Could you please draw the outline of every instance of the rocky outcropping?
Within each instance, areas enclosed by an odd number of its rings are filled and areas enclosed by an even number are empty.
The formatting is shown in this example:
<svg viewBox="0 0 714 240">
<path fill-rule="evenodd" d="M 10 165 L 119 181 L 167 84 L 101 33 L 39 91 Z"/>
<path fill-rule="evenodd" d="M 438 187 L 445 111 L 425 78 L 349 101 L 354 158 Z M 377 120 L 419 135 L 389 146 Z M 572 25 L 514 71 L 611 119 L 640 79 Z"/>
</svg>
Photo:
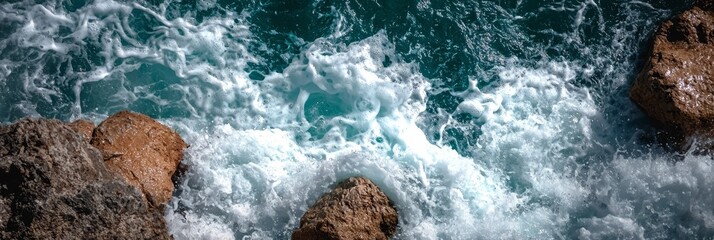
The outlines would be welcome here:
<svg viewBox="0 0 714 240">
<path fill-rule="evenodd" d="M 0 239 L 169 239 L 165 222 L 161 213 L 147 204 L 138 190 L 124 181 L 119 175 L 106 169 L 100 152 L 64 123 L 54 120 L 39 120 L 25 119 L 11 125 L 0 126 Z"/>
<path fill-rule="evenodd" d="M 174 188 L 172 178 L 183 156 L 183 151 L 187 146 L 180 136 L 169 128 L 144 115 L 126 111 L 122 111 L 106 119 L 94 130 L 91 143 L 103 152 L 105 162 L 109 168 L 121 173 L 128 182 L 141 190 L 150 204 L 154 206 L 159 206 L 168 202 L 172 195 Z"/>
<path fill-rule="evenodd" d="M 648 115 L 654 119 L 666 130 L 672 141 L 681 148 L 687 148 L 692 137 L 700 137 L 709 138 L 714 137 L 714 11 L 714 1 L 704 0 L 698 0 L 693 8 L 663 23 L 655 34 L 650 54 L 643 69 L 638 76 L 630 92 L 631 97 Z"/>
<path fill-rule="evenodd" d="M 302 217 L 300 223 L 300 228 L 293 232 L 292 240 L 321 239 L 388 239 L 395 233 L 398 223 L 397 211 L 387 197 L 376 185 L 366 178 L 354 177 L 341 182 L 333 191 L 322 196 Z"/>
<path fill-rule="evenodd" d="M 79 119 L 68 124 L 68 126 L 74 130 L 82 135 L 85 139 L 87 143 L 89 143 L 92 137 L 93 131 L 96 126 L 90 121 L 82 119 Z"/>
</svg>

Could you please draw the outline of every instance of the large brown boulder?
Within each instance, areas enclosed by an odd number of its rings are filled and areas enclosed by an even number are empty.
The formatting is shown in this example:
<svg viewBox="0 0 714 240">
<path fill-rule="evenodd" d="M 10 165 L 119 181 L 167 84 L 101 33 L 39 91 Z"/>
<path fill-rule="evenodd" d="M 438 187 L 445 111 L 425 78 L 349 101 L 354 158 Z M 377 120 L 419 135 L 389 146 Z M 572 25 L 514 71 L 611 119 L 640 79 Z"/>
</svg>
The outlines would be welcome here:
<svg viewBox="0 0 714 240">
<path fill-rule="evenodd" d="M 12 125 L 0 126 L 0 239 L 169 239 L 166 224 L 161 213 L 147 204 L 138 190 L 124 181 L 118 174 L 107 170 L 99 151 L 90 145 L 78 134 L 61 121 L 23 119 Z"/>
<path fill-rule="evenodd" d="M 85 139 L 87 143 L 89 143 L 92 137 L 92 135 L 93 131 L 96 126 L 90 121 L 82 119 L 80 119 L 72 122 L 68 124 L 69 127 L 82 135 Z"/>
<path fill-rule="evenodd" d="M 644 67 L 638 76 L 630 92 L 630 97 L 651 117 L 667 130 L 668 135 L 673 137 L 674 143 L 683 148 L 687 147 L 690 138 L 694 136 L 708 138 L 714 136 L 714 14 L 711 1 L 697 1 L 694 7 L 663 23 L 656 32 L 649 56 Z"/>
<path fill-rule="evenodd" d="M 297 240 L 320 239 L 388 239 L 395 233 L 398 223 L 397 211 L 387 197 L 376 185 L 366 178 L 354 177 L 341 182 L 333 191 L 322 196 L 302 217 L 300 223 L 300 228 L 293 232 L 292 239 Z"/>
<path fill-rule="evenodd" d="M 178 134 L 167 127 L 145 115 L 126 111 L 122 111 L 104 120 L 94 131 L 91 143 L 103 152 L 105 162 L 109 168 L 121 173 L 129 183 L 140 189 L 152 206 L 160 206 L 170 201 L 174 188 L 172 178 L 183 156 L 183 152 L 187 145 Z"/>
</svg>

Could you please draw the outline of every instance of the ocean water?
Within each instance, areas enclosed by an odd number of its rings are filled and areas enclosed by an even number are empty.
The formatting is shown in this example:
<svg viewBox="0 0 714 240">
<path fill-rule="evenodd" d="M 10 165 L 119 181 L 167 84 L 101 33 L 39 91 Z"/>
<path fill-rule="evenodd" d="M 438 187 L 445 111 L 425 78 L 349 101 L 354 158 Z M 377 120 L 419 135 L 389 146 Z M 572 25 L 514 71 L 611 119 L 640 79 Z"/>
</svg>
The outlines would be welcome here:
<svg viewBox="0 0 714 240">
<path fill-rule="evenodd" d="M 105 0 L 47 0 L 0 2 L 0 122 L 8 123 L 27 116 L 72 120 L 85 117 L 97 123 L 122 108 L 144 113 L 176 129 L 190 145 L 184 162 L 190 167 L 165 212 L 171 233 L 178 239 L 287 239 L 308 207 L 337 182 L 351 176 L 366 176 L 378 184 L 394 202 L 401 218 L 396 239 L 711 239 L 714 235 L 714 163 L 710 156 L 672 152 L 659 145 L 652 123 L 626 96 L 657 24 L 690 6 L 690 1 L 648 0 L 414 0 L 278 1 L 154 0 L 137 2 Z"/>
</svg>

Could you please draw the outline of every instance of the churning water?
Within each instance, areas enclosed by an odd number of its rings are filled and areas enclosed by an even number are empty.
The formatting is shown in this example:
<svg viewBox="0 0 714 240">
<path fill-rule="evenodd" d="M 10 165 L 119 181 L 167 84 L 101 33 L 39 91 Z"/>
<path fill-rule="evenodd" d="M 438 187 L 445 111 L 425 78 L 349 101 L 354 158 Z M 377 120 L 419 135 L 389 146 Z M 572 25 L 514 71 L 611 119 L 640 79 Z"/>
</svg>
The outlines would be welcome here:
<svg viewBox="0 0 714 240">
<path fill-rule="evenodd" d="M 119 110 L 128 109 L 149 115 L 178 130 L 190 145 L 185 161 L 190 168 L 165 212 L 172 233 L 178 239 L 287 239 L 308 207 L 335 182 L 356 175 L 370 177 L 392 198 L 401 216 L 397 239 L 638 239 L 705 238 L 714 236 L 714 166 L 711 157 L 670 153 L 657 144 L 654 127 L 626 96 L 650 37 L 660 22 L 688 7 L 688 2 L 661 0 L 410 0 L 282 1 L 150 0 L 137 3 L 107 0 L 7 1 L 0 4 L 0 121 L 7 123 L 29 115 L 68 120 L 88 118 L 96 122 Z"/>
</svg>

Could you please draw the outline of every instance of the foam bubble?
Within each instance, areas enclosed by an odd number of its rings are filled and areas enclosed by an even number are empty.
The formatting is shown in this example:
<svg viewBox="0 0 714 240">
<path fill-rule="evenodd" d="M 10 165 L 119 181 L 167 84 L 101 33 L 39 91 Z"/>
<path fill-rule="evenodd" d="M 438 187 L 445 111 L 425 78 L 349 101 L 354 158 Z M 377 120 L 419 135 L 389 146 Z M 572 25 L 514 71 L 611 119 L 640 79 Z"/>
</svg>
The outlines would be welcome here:
<svg viewBox="0 0 714 240">
<path fill-rule="evenodd" d="M 714 182 L 714 177 L 710 176 L 714 169 L 711 157 L 687 154 L 681 162 L 673 162 L 671 156 L 665 155 L 630 157 L 616 156 L 612 166 L 612 171 L 602 177 L 593 188 L 598 202 L 602 204 L 612 216 L 607 216 L 603 218 L 596 218 L 586 221 L 584 228 L 591 232 L 590 228 L 599 228 L 603 234 L 616 236 L 634 233 L 641 234 L 636 226 L 640 226 L 646 230 L 645 238 L 661 238 L 695 236 L 706 236 L 712 234 L 714 225 L 712 221 L 714 214 L 710 206 L 714 199 L 714 191 L 711 186 Z M 602 229 L 603 225 L 613 225 L 618 221 L 633 222 L 630 227 L 623 225 L 624 229 L 616 228 Z"/>
<path fill-rule="evenodd" d="M 509 180 L 519 188 L 528 189 L 532 195 L 553 200 L 558 204 L 572 209 L 587 196 L 588 191 L 576 178 L 578 167 L 577 159 L 585 156 L 595 140 L 592 135 L 591 123 L 597 114 L 597 108 L 587 89 L 578 89 L 571 85 L 576 76 L 575 69 L 566 63 L 550 63 L 538 69 L 529 69 L 512 65 L 501 69 L 499 86 L 487 92 L 477 89 L 477 84 L 472 82 L 470 90 L 461 94 L 465 99 L 459 106 L 458 110 L 474 115 L 482 124 L 481 129 L 482 133 L 472 154 L 494 168 L 502 170 L 510 176 Z"/>
<path fill-rule="evenodd" d="M 627 218 L 622 218 L 610 215 L 603 218 L 598 218 L 584 219 L 583 222 L 589 227 L 580 229 L 578 238 L 583 240 L 613 238 L 620 239 L 644 239 L 644 229 L 632 220 Z"/>
</svg>

